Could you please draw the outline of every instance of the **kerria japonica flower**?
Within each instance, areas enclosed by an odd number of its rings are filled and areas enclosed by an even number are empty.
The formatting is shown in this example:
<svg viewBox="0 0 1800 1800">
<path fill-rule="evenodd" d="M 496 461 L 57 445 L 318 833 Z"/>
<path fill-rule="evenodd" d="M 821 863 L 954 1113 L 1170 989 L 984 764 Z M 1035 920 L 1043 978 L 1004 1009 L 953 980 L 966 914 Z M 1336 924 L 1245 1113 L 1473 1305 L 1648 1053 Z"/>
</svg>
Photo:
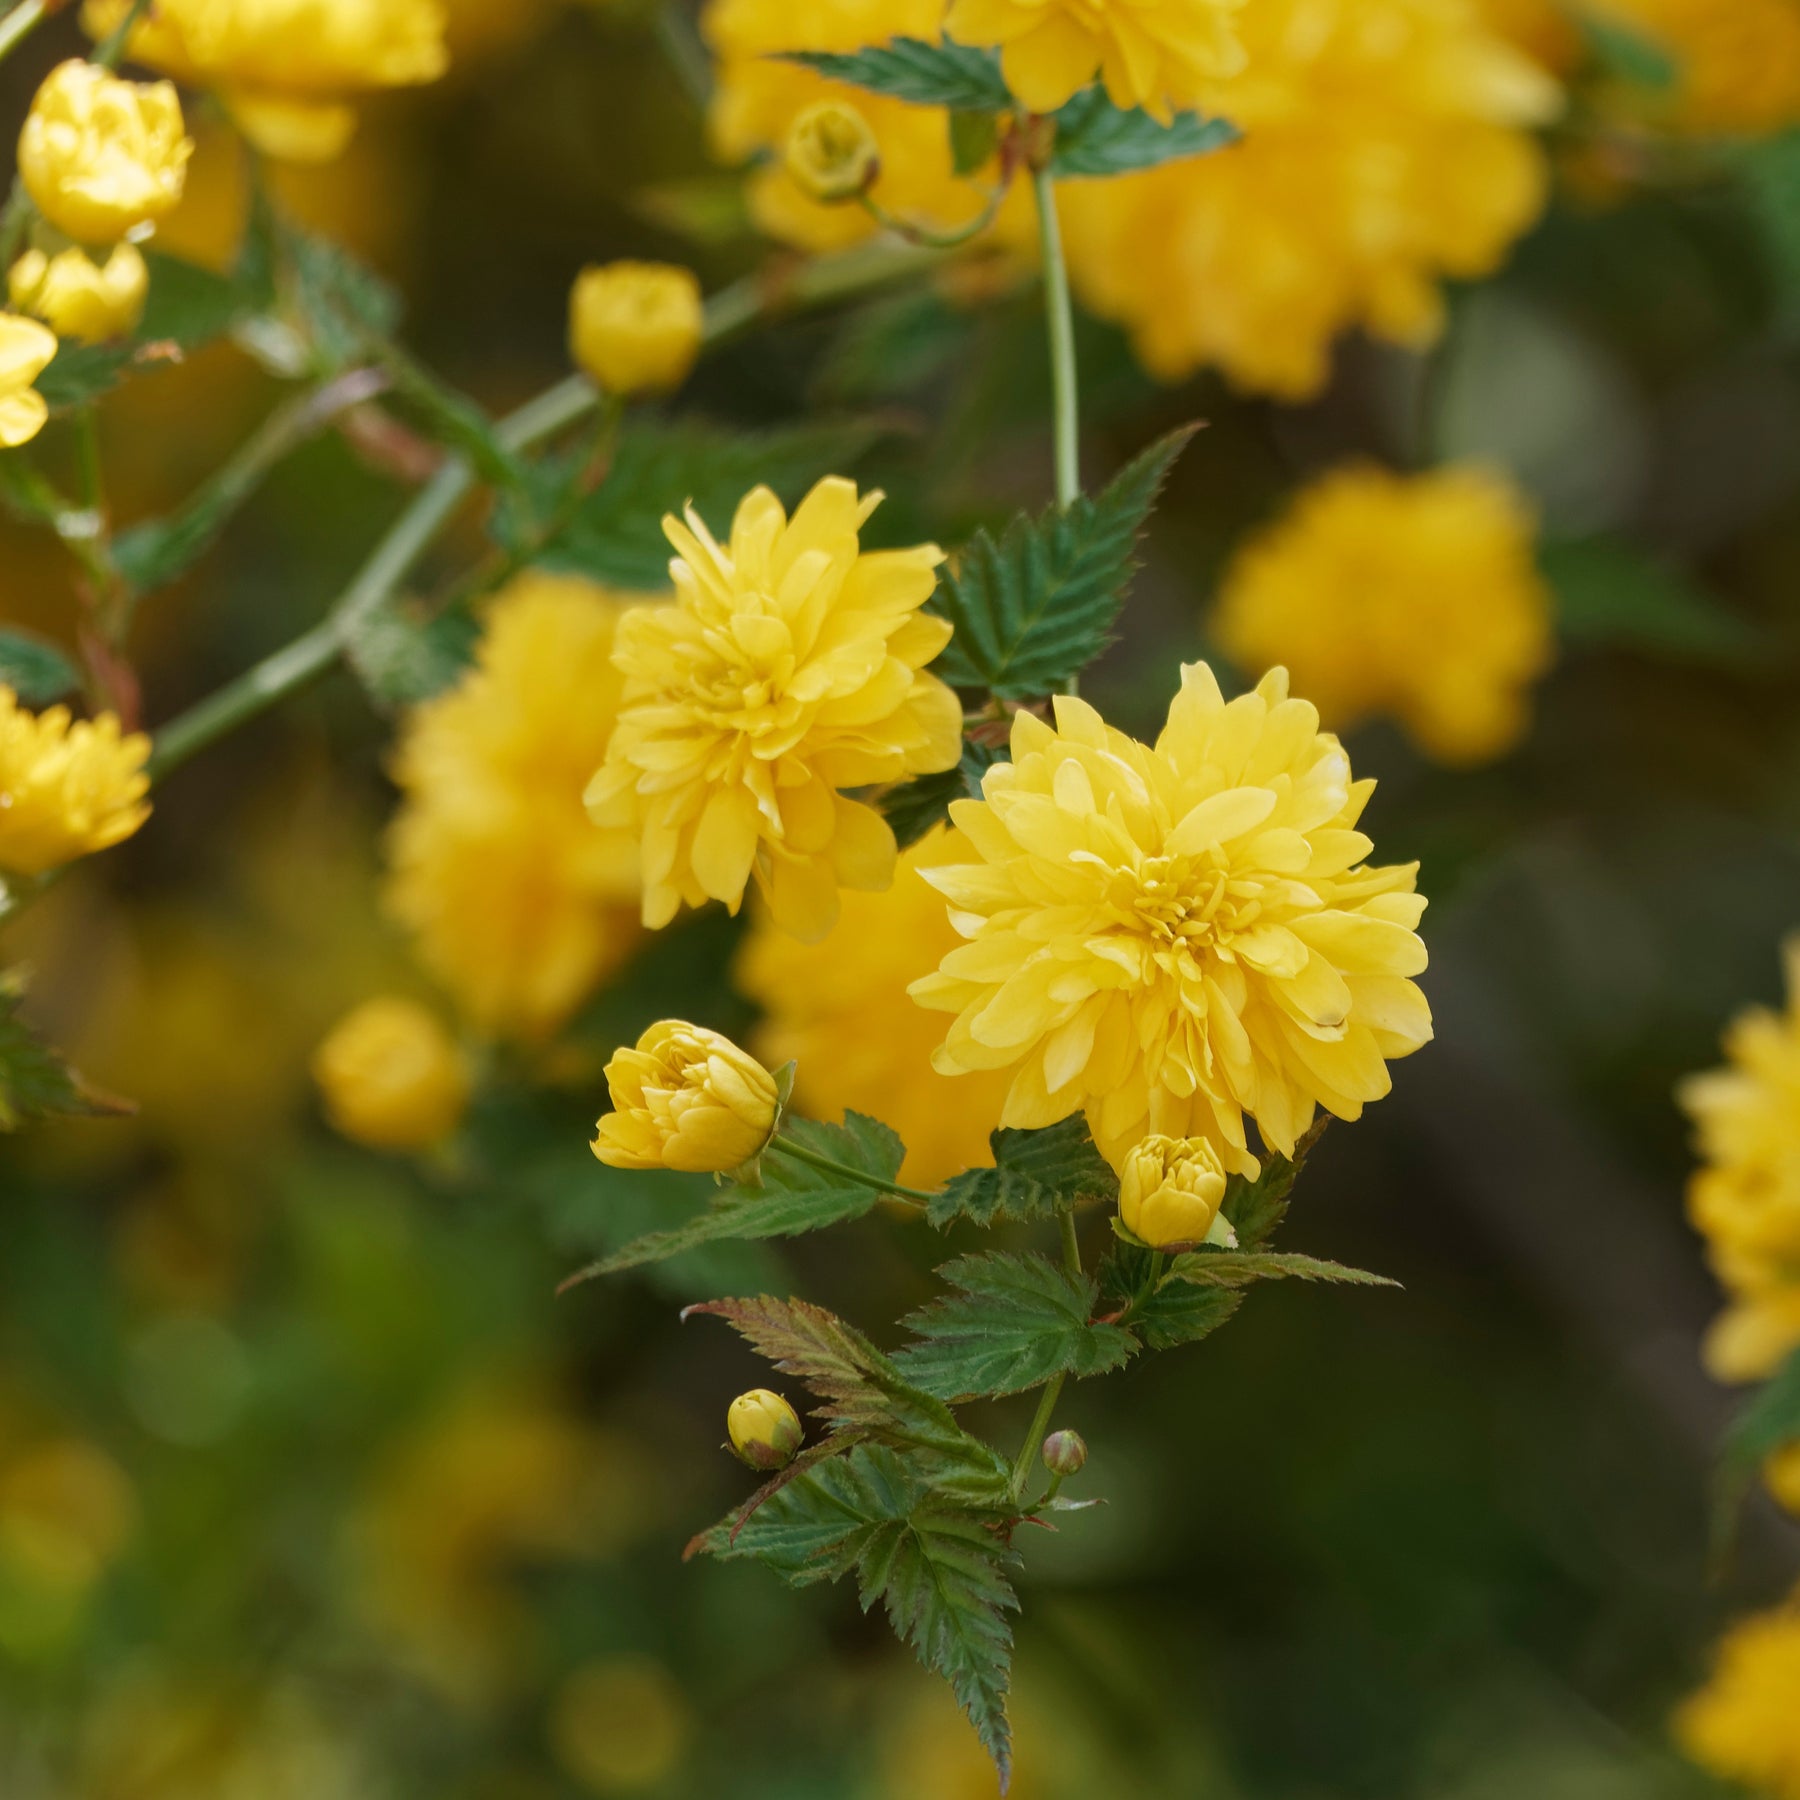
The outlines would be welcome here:
<svg viewBox="0 0 1800 1800">
<path fill-rule="evenodd" d="M 1308 703 L 1290 698 L 1283 669 L 1228 704 L 1207 665 L 1190 664 L 1154 747 L 1130 740 L 1079 699 L 1058 698 L 1053 726 L 1024 711 L 1014 718 L 1011 761 L 989 769 L 981 800 L 957 801 L 951 815 L 980 860 L 923 871 L 949 901 L 952 921 L 966 940 L 911 990 L 920 1004 L 957 1014 L 934 1061 L 943 1072 L 1013 1068 L 1002 1125 L 1035 1129 L 1084 1110 L 1097 1145 L 1117 1169 L 1147 1135 L 1208 1141 L 1227 1171 L 1254 1177 L 1261 1169 L 1245 1130 L 1252 1119 L 1266 1148 L 1288 1156 L 1320 1107 L 1347 1120 L 1390 1090 L 1387 1060 L 1409 1054 L 1431 1038 L 1430 1010 L 1412 978 L 1426 967 L 1414 866 L 1370 867 L 1371 840 L 1356 827 L 1375 784 L 1352 779 L 1347 756 Z"/>
</svg>

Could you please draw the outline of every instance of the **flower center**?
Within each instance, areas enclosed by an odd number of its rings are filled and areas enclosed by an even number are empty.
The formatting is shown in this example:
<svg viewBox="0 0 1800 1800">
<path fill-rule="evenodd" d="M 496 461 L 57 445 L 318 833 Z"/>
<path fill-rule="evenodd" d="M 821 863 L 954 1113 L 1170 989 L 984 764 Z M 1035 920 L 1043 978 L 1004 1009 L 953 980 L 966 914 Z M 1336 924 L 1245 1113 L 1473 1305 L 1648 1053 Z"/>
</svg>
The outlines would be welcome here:
<svg viewBox="0 0 1800 1800">
<path fill-rule="evenodd" d="M 1106 902 L 1121 924 L 1132 934 L 1148 940 L 1158 964 L 1172 972 L 1192 973 L 1206 954 L 1230 958 L 1230 941 L 1253 925 L 1261 911 L 1260 883 L 1237 875 L 1220 851 L 1210 849 L 1195 856 L 1149 856 L 1134 867 L 1116 869 L 1107 885 Z"/>
</svg>

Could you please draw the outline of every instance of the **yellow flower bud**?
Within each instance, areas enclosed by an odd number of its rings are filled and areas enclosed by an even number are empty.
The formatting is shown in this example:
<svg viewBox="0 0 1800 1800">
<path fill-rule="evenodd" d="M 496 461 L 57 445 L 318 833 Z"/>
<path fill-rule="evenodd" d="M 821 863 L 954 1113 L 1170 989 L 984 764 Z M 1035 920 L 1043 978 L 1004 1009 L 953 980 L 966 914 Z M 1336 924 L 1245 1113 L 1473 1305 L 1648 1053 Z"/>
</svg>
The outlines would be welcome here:
<svg viewBox="0 0 1800 1800">
<path fill-rule="evenodd" d="M 575 283 L 571 297 L 570 338 L 573 359 L 607 393 L 620 396 L 671 390 L 683 382 L 698 356 L 704 325 L 700 285 L 691 271 L 674 265 L 622 261 L 585 269 Z"/>
<path fill-rule="evenodd" d="M 112 243 L 168 214 L 181 199 L 192 144 L 185 134 L 179 101 L 172 83 L 139 84 L 119 79 L 98 66 L 77 59 L 64 62 L 45 79 L 34 100 L 19 141 L 17 165 L 26 190 L 44 217 L 71 237 L 86 243 Z"/>
<path fill-rule="evenodd" d="M 1120 1180 L 1120 1217 L 1126 1228 L 1148 1245 L 1160 1249 L 1194 1245 L 1206 1239 L 1214 1227 L 1226 1187 L 1226 1175 L 1217 1151 L 1206 1139 L 1149 1136 L 1126 1154 Z"/>
<path fill-rule="evenodd" d="M 429 1009 L 409 999 L 384 996 L 369 1000 L 346 1015 L 314 1054 L 313 1070 L 329 1120 L 342 1135 L 372 1148 L 422 1151 L 440 1142 L 456 1128 L 466 1107 L 471 1085 L 467 1063 L 451 1035 Z"/>
<path fill-rule="evenodd" d="M 109 712 L 92 721 L 73 721 L 67 707 L 55 706 L 37 715 L 20 706 L 11 688 L 0 685 L 0 873 L 34 876 L 119 843 L 136 832 L 150 814 L 145 766 L 151 746 L 143 734 L 122 734 L 118 718 Z M 0 331 L 0 360 L 4 356 L 5 334 Z M 51 334 L 33 325 L 53 345 Z"/>
<path fill-rule="evenodd" d="M 53 332 L 38 322 L 13 314 L 0 312 L 0 448 L 14 448 L 33 439 L 48 419 L 48 406 L 32 385 L 56 355 L 58 342 Z"/>
<path fill-rule="evenodd" d="M 811 198 L 826 203 L 849 201 L 868 191 L 879 171 L 879 146 L 865 115 L 853 105 L 829 98 L 806 108 L 795 118 L 786 138 L 784 164 L 796 184 Z"/>
<path fill-rule="evenodd" d="M 70 247 L 49 258 L 41 249 L 31 248 L 15 262 L 9 274 L 9 293 L 14 306 L 47 322 L 59 337 L 92 343 L 130 334 L 141 319 L 147 295 L 148 269 L 143 257 L 132 244 L 117 244 L 103 264 L 97 264 L 80 247 Z"/>
<path fill-rule="evenodd" d="M 634 1048 L 620 1048 L 604 1071 L 615 1110 L 600 1119 L 593 1154 L 609 1166 L 719 1173 L 734 1169 L 759 1154 L 773 1133 L 780 1108 L 776 1080 L 761 1064 L 721 1034 L 682 1021 L 663 1021 L 649 1027 Z"/>
<path fill-rule="evenodd" d="M 804 1429 L 793 1407 L 781 1396 L 767 1389 L 755 1389 L 738 1396 L 729 1407 L 727 1423 L 731 1446 L 740 1459 L 752 1468 L 764 1472 L 778 1471 L 793 1459 L 804 1438 Z"/>
</svg>

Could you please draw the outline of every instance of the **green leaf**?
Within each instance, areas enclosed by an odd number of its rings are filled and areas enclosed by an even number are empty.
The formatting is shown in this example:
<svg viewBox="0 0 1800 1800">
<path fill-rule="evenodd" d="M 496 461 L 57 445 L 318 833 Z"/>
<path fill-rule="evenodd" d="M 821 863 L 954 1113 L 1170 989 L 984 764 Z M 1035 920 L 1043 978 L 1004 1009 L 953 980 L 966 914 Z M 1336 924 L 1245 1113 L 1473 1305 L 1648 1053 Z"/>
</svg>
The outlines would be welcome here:
<svg viewBox="0 0 1800 1800">
<path fill-rule="evenodd" d="M 1117 1193 L 1117 1179 L 1094 1146 L 1084 1119 L 1078 1115 L 1042 1130 L 999 1130 L 989 1136 L 995 1167 L 970 1170 L 952 1180 L 933 1199 L 928 1208 L 929 1222 L 941 1228 L 960 1218 L 987 1227 L 1003 1219 L 1025 1221 L 1047 1218 L 1083 1200 L 1108 1198 Z"/>
<path fill-rule="evenodd" d="M 53 1117 L 126 1115 L 135 1110 L 129 1103 L 105 1094 L 92 1087 L 29 1029 L 20 1015 L 25 983 L 16 973 L 0 974 L 0 1132 L 13 1132 L 27 1124 Z"/>
<path fill-rule="evenodd" d="M 417 602 L 397 595 L 358 620 L 348 644 L 348 660 L 372 700 L 383 709 L 416 704 L 431 698 L 453 686 L 473 663 L 481 632 L 480 624 L 464 610 L 431 615 Z"/>
<path fill-rule="evenodd" d="M 995 762 L 1004 760 L 1003 750 L 972 740 L 966 741 L 960 763 L 950 770 L 918 778 L 888 791 L 879 804 L 903 850 L 949 819 L 949 807 L 959 799 L 982 797 L 982 776 Z"/>
<path fill-rule="evenodd" d="M 1571 9 L 1572 17 L 1596 60 L 1611 74 L 1632 84 L 1660 92 L 1670 91 L 1680 82 L 1680 64 L 1656 38 L 1584 6 Z"/>
<path fill-rule="evenodd" d="M 1176 1256 L 1169 1269 L 1167 1279 L 1196 1285 L 1224 1288 L 1242 1288 L 1261 1280 L 1293 1278 L 1309 1281 L 1389 1287 L 1399 1287 L 1398 1283 L 1374 1273 L 1301 1254 L 1250 1251 L 1204 1250 Z"/>
<path fill-rule="evenodd" d="M 1011 112 L 1016 104 L 1002 76 L 997 55 L 989 50 L 946 41 L 935 43 L 900 36 L 885 43 L 848 53 L 795 51 L 781 57 L 809 68 L 832 80 L 919 105 L 946 107 L 954 111 Z"/>
<path fill-rule="evenodd" d="M 659 1261 L 709 1242 L 795 1236 L 865 1216 L 883 1199 L 882 1187 L 895 1181 L 905 1153 L 899 1138 L 884 1124 L 851 1112 L 840 1126 L 789 1116 L 782 1132 L 818 1154 L 868 1173 L 867 1183 L 831 1174 L 773 1148 L 761 1158 L 761 1187 L 734 1186 L 724 1190 L 709 1209 L 681 1225 L 641 1237 L 571 1277 L 563 1286 Z M 604 1205 L 604 1181 L 596 1197 Z"/>
<path fill-rule="evenodd" d="M 666 591 L 671 550 L 662 529 L 662 518 L 691 502 L 722 536 L 738 503 L 753 486 L 765 483 L 790 507 L 822 476 L 847 470 L 880 435 L 880 427 L 857 422 L 813 424 L 745 434 L 691 421 L 633 420 L 623 430 L 605 479 L 582 503 L 567 529 L 537 551 L 534 560 L 547 567 L 573 572 L 632 591 Z M 547 458 L 532 472 L 528 507 L 506 499 L 494 512 L 493 532 L 503 547 L 513 551 L 532 544 L 532 518 L 552 516 L 545 501 L 568 476 L 561 458 Z"/>
<path fill-rule="evenodd" d="M 1241 1251 L 1257 1250 L 1267 1243 L 1286 1215 L 1289 1196 L 1304 1164 L 1329 1123 L 1329 1116 L 1322 1113 L 1296 1144 L 1293 1160 L 1270 1154 L 1263 1156 L 1261 1175 L 1254 1183 L 1234 1175 L 1229 1183 L 1220 1209 L 1235 1231 Z"/>
<path fill-rule="evenodd" d="M 80 673 L 59 648 L 35 635 L 15 628 L 0 629 L 0 686 L 8 686 L 23 704 L 37 709 L 62 699 L 80 684 Z"/>
<path fill-rule="evenodd" d="M 1541 569 L 1555 590 L 1561 635 L 1575 645 L 1623 649 L 1731 668 L 1751 667 L 1765 646 L 1761 634 L 1680 571 L 1618 540 L 1598 538 L 1545 544 L 1540 553 Z"/>
<path fill-rule="evenodd" d="M 1238 142 L 1241 134 L 1233 123 L 1186 112 L 1176 114 L 1166 127 L 1139 109 L 1119 109 L 1100 87 L 1092 87 L 1076 95 L 1056 115 L 1057 129 L 1050 165 L 1051 172 L 1061 178 L 1113 176 L 1211 152 Z"/>
<path fill-rule="evenodd" d="M 893 1360 L 905 1375 L 929 1392 L 950 1401 L 1015 1394 L 1041 1385 L 1058 1375 L 1091 1376 L 1123 1365 L 1138 1347 L 1128 1332 L 1116 1325 L 1090 1323 L 1098 1291 L 1091 1277 L 1074 1277 L 1041 1255 L 992 1252 L 958 1258 L 937 1271 L 954 1291 L 901 1321 L 920 1341 L 899 1351 Z"/>
<path fill-rule="evenodd" d="M 952 111 L 949 116 L 949 134 L 954 172 L 960 176 L 969 176 L 982 168 L 995 156 L 998 146 L 998 118 L 992 112 Z"/>
<path fill-rule="evenodd" d="M 748 203 L 745 183 L 736 172 L 672 180 L 637 189 L 629 198 L 630 209 L 639 217 L 665 231 L 710 248 L 746 241 L 756 235 L 756 228 Z"/>
<path fill-rule="evenodd" d="M 1731 1515 L 1769 1457 L 1800 1438 L 1800 1349 L 1796 1349 L 1735 1419 L 1727 1434 L 1719 1479 L 1719 1533 L 1723 1536 Z"/>
<path fill-rule="evenodd" d="M 1100 1294 L 1098 1318 L 1127 1328 L 1146 1350 L 1161 1351 L 1197 1341 L 1211 1334 L 1232 1316 L 1243 1299 L 1240 1291 L 1167 1280 L 1155 1287 L 1157 1264 L 1149 1249 L 1122 1241 L 1116 1243 L 1095 1271 Z"/>
<path fill-rule="evenodd" d="M 932 286 L 921 286 L 880 298 L 852 313 L 825 358 L 818 377 L 818 390 L 838 401 L 858 402 L 917 396 L 918 390 L 941 371 L 970 339 L 970 313 L 951 304 Z"/>
<path fill-rule="evenodd" d="M 297 228 L 284 219 L 278 226 L 280 248 L 291 283 L 291 297 L 323 362 L 330 367 L 344 367 L 364 357 L 372 346 L 390 343 L 401 321 L 403 309 L 397 291 L 334 241 Z"/>
<path fill-rule="evenodd" d="M 955 626 L 955 637 L 933 667 L 942 678 L 959 687 L 984 688 L 1002 699 L 1033 699 L 1061 689 L 1108 645 L 1135 562 L 1133 552 L 1167 474 L 1196 427 L 1185 427 L 1164 437 L 1128 465 L 1097 498 L 1082 497 L 1066 510 L 1051 508 L 1035 520 L 1019 515 L 996 542 L 987 531 L 978 532 L 946 574 L 931 606 Z"/>
</svg>

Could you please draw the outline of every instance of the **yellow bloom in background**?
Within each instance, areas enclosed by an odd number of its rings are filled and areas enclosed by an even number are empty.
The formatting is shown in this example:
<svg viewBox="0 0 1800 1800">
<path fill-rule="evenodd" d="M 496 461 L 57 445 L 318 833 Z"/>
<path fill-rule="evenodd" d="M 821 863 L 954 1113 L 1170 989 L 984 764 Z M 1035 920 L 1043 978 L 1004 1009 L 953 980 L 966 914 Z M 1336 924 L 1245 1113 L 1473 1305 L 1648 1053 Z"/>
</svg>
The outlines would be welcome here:
<svg viewBox="0 0 1800 1800">
<path fill-rule="evenodd" d="M 12 449 L 32 440 L 48 420 L 48 406 L 33 385 L 57 354 L 57 340 L 54 333 L 38 322 L 10 313 L 0 313 L 0 449 Z"/>
<path fill-rule="evenodd" d="M 435 1014 L 415 1001 L 395 996 L 379 996 L 366 1001 L 341 1020 L 315 1053 L 313 1068 L 328 1118 L 340 1134 L 372 1148 L 422 1151 L 439 1143 L 456 1129 L 468 1104 L 471 1074 L 461 1050 Z"/>
<path fill-rule="evenodd" d="M 189 84 L 218 90 L 243 133 L 266 155 L 298 161 L 326 161 L 340 153 L 356 127 L 351 100 L 375 90 L 432 82 L 446 72 L 445 19 L 439 0 L 159 0 L 151 16 L 133 28 L 128 54 Z M 81 19 L 90 36 L 100 40 L 125 20 L 132 0 L 87 0 Z"/>
<path fill-rule="evenodd" d="M 954 832 L 939 828 L 901 854 L 892 887 L 881 894 L 845 894 L 839 921 L 818 945 L 804 945 L 759 916 L 736 965 L 738 985 L 764 1012 L 754 1045 L 770 1066 L 796 1062 L 796 1103 L 809 1115 L 831 1119 L 850 1109 L 882 1119 L 898 1132 L 908 1149 L 900 1177 L 911 1184 L 936 1185 L 967 1168 L 992 1162 L 987 1138 L 998 1124 L 1010 1078 L 992 1071 L 952 1080 L 931 1067 L 931 1054 L 943 1038 L 941 1021 L 915 1004 L 907 990 L 961 941 L 950 923 L 944 900 L 924 879 L 924 869 L 969 858 L 971 846 Z"/>
<path fill-rule="evenodd" d="M 1800 121 L 1800 9 L 1790 0 L 1590 0 L 1592 13 L 1636 33 L 1666 53 L 1677 69 L 1677 82 L 1668 94 L 1649 92 L 1640 84 L 1613 98 L 1613 105 L 1645 117 L 1648 122 L 1702 134 L 1771 135 Z"/>
<path fill-rule="evenodd" d="M 863 209 L 819 201 L 796 183 L 781 155 L 794 122 L 811 105 L 829 99 L 852 105 L 864 116 L 879 146 L 879 172 L 870 196 L 892 215 L 943 230 L 961 229 L 980 215 L 986 200 L 979 183 L 956 175 L 951 151 L 948 113 L 849 88 L 777 58 L 786 51 L 849 52 L 903 36 L 936 40 L 943 22 L 943 0 L 708 0 L 701 26 L 717 60 L 717 78 L 707 120 L 714 153 L 729 163 L 756 162 L 747 179 L 750 207 L 759 226 L 773 237 L 809 250 L 836 249 L 865 238 L 879 229 Z"/>
<path fill-rule="evenodd" d="M 699 353 L 705 323 L 699 282 L 690 270 L 675 265 L 621 261 L 583 270 L 571 293 L 570 340 L 573 359 L 605 393 L 621 396 L 672 390 L 685 380 Z"/>
<path fill-rule="evenodd" d="M 1547 69 L 1562 76 L 1581 62 L 1585 51 L 1584 36 L 1567 9 L 1556 0 L 1477 0 L 1477 9 L 1491 30 L 1520 48 Z"/>
<path fill-rule="evenodd" d="M 1216 1150 L 1204 1139 L 1177 1139 L 1154 1134 L 1132 1147 L 1122 1161 L 1119 1203 L 1120 1219 L 1127 1229 L 1155 1249 L 1194 1245 L 1206 1240 L 1215 1227 L 1228 1179 Z"/>
<path fill-rule="evenodd" d="M 115 245 L 104 263 L 97 265 L 81 247 L 72 246 L 48 258 L 41 249 L 28 249 L 13 265 L 8 277 L 9 295 L 14 306 L 47 322 L 58 337 L 91 343 L 130 334 L 142 317 L 148 290 L 148 268 L 140 252 L 129 242 Z"/>
<path fill-rule="evenodd" d="M 551 1711 L 549 1737 L 558 1761 L 568 1774 L 591 1791 L 602 1795 L 645 1792 L 660 1789 L 677 1769 L 694 1735 L 695 1720 L 682 1690 L 668 1668 L 646 1657 L 622 1655 L 597 1659 L 577 1667 L 558 1688 Z"/>
<path fill-rule="evenodd" d="M 149 739 L 141 734 L 121 734 L 118 718 L 108 712 L 95 721 L 72 721 L 67 707 L 57 706 L 36 715 L 20 706 L 12 689 L 0 685 L 0 872 L 34 877 L 73 859 L 109 848 L 134 834 L 149 816 L 148 781 L 143 769 L 150 751 Z"/>
<path fill-rule="evenodd" d="M 959 42 L 1000 48 L 1002 73 L 1011 92 L 1033 113 L 1053 113 L 1098 76 L 1113 103 L 1121 109 L 1140 108 L 1166 124 L 1175 110 L 1200 107 L 1211 83 L 1240 72 L 1246 57 L 1235 27 L 1244 0 L 951 0 L 944 31 Z"/>
<path fill-rule="evenodd" d="M 1427 964 L 1416 929 L 1426 901 L 1414 892 L 1416 866 L 1369 867 L 1370 839 L 1355 827 L 1375 784 L 1352 781 L 1347 757 L 1308 703 L 1290 698 L 1285 670 L 1271 671 L 1253 692 L 1226 703 L 1208 666 L 1190 664 L 1154 748 L 1131 741 L 1078 699 L 1057 698 L 1054 727 L 1023 711 L 1014 718 L 1011 759 L 986 773 L 983 800 L 955 802 L 951 815 L 980 860 L 926 871 L 967 940 L 911 990 L 922 1005 L 958 1014 L 936 1059 L 942 1072 L 1014 1069 L 1002 1124 L 1042 1128 L 1084 1109 L 1097 1144 L 1116 1169 L 1147 1135 L 1206 1139 L 1228 1171 L 1257 1174 L 1244 1123 L 1253 1118 L 1266 1148 L 1288 1156 L 1320 1106 L 1347 1120 L 1390 1090 L 1387 1060 L 1409 1054 L 1431 1038 L 1430 1012 L 1413 979 Z"/>
<path fill-rule="evenodd" d="M 1205 110 L 1231 118 L 1245 138 L 1222 151 L 1124 177 L 1064 183 L 1059 190 L 1073 278 L 1087 306 L 1128 329 L 1140 359 L 1157 378 L 1173 381 L 1215 364 L 1239 387 L 1300 400 L 1324 385 L 1335 337 L 1354 326 L 1410 347 L 1433 342 L 1442 325 L 1441 279 L 1485 277 L 1540 214 L 1548 190 L 1544 155 L 1527 128 L 1554 115 L 1559 91 L 1539 66 L 1488 30 L 1466 0 L 1256 0 L 1239 17 L 1250 60 L 1242 76 L 1212 85 Z"/>
<path fill-rule="evenodd" d="M 1360 465 L 1331 473 L 1299 495 L 1284 518 L 1248 541 L 1225 575 L 1215 625 L 1221 646 L 1250 673 L 1283 664 L 1332 728 L 1346 729 L 1375 714 L 1393 715 L 1428 754 L 1448 764 L 1467 764 L 1497 756 L 1516 744 L 1528 728 L 1529 685 L 1552 661 L 1551 595 L 1533 560 L 1536 521 L 1528 501 L 1500 474 L 1476 468 L 1449 469 L 1410 477 Z"/>
<path fill-rule="evenodd" d="M 808 107 L 795 118 L 784 145 L 783 164 L 798 187 L 811 198 L 828 203 L 847 202 L 864 194 L 879 173 L 880 147 L 861 108 L 836 99 L 824 99 Z"/>
<path fill-rule="evenodd" d="M 403 731 L 392 772 L 404 796 L 388 838 L 388 910 L 411 932 L 419 959 L 478 1030 L 491 1035 L 536 1039 L 556 1030 L 638 943 L 638 847 L 629 833 L 596 829 L 583 809 L 582 792 L 611 735 L 622 680 L 610 661 L 626 600 L 582 579 L 527 572 L 491 601 L 476 665 L 453 690 L 415 709 Z"/>
<path fill-rule="evenodd" d="M 840 477 L 821 480 L 789 519 L 770 489 L 756 488 L 740 503 L 727 546 L 718 545 L 694 510 L 663 525 L 679 555 L 671 565 L 677 604 L 633 611 L 620 624 L 614 661 L 627 678 L 616 729 L 587 801 L 597 823 L 637 831 L 643 845 L 644 923 L 664 927 L 681 907 L 718 899 L 735 912 L 753 875 L 779 927 L 811 942 L 823 937 L 839 915 L 839 887 L 881 891 L 892 881 L 896 851 L 893 833 L 878 810 L 841 792 L 953 767 L 961 752 L 962 713 L 953 691 L 923 670 L 952 635 L 949 622 L 919 611 L 936 586 L 937 546 L 863 553 L 858 533 L 882 498 Z"/>
<path fill-rule="evenodd" d="M 18 154 L 19 175 L 34 204 L 49 222 L 78 241 L 105 245 L 163 217 L 179 204 L 192 143 L 185 134 L 179 99 L 171 83 L 140 84 L 120 79 L 98 66 L 75 58 L 59 65 L 40 86 L 20 136 Z"/>
<path fill-rule="evenodd" d="M 763 1150 L 775 1130 L 779 1106 L 777 1085 L 768 1070 L 722 1034 L 681 1021 L 661 1021 L 647 1028 L 634 1047 L 621 1047 L 605 1067 L 613 1111 L 601 1117 L 592 1147 L 597 1159 L 613 1167 L 723 1173 L 748 1162 Z"/>
<path fill-rule="evenodd" d="M 1763 1479 L 1770 1493 L 1781 1507 L 1800 1517 L 1800 1441 L 1785 1446 L 1766 1461 L 1763 1471 Z"/>
<path fill-rule="evenodd" d="M 1709 1682 L 1678 1712 L 1675 1733 L 1687 1754 L 1713 1774 L 1743 1785 L 1770 1800 L 1800 1800 L 1800 1604 L 1791 1601 L 1786 1607 L 1744 1620 L 1733 1628 L 1721 1643 Z"/>
<path fill-rule="evenodd" d="M 1723 1037 L 1726 1066 L 1685 1079 L 1677 1098 L 1696 1126 L 1700 1166 L 1688 1186 L 1689 1216 L 1707 1242 L 1710 1260 L 1731 1301 L 1716 1323 L 1706 1345 L 1708 1366 L 1719 1379 L 1742 1381 L 1769 1375 L 1800 1342 L 1800 934 L 1784 945 L 1788 998 L 1784 1012 L 1752 1007 L 1732 1023 Z"/>
</svg>

